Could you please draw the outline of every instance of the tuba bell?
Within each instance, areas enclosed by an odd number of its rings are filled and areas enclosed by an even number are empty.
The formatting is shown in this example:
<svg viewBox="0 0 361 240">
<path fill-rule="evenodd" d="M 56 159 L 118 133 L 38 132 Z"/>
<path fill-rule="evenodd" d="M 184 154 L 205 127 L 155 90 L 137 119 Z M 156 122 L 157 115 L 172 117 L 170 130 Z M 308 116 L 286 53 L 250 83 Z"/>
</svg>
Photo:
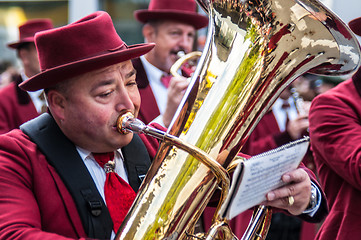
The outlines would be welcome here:
<svg viewBox="0 0 361 240">
<path fill-rule="evenodd" d="M 295 78 L 308 71 L 316 74 L 331 75 L 349 74 L 356 70 L 360 64 L 360 48 L 354 35 L 338 17 L 316 0 L 196 0 L 209 16 L 209 27 L 206 44 L 188 88 L 166 133 L 162 133 L 140 124 L 130 117 L 119 119 L 118 129 L 145 132 L 163 140 L 133 204 L 118 232 L 115 239 L 196 239 L 193 228 L 217 188 L 222 188 L 219 206 L 213 219 L 214 225 L 203 237 L 207 239 L 214 239 L 221 236 L 225 239 L 237 239 L 228 227 L 227 220 L 220 212 L 221 206 L 228 192 L 230 180 L 226 169 L 236 165 L 237 156 L 248 137 L 258 122 L 281 93 Z M 270 208 L 261 205 L 243 239 L 263 238 L 267 231 L 259 223 L 268 217 Z M 257 232 L 260 228 L 263 232 L 259 238 Z"/>
</svg>

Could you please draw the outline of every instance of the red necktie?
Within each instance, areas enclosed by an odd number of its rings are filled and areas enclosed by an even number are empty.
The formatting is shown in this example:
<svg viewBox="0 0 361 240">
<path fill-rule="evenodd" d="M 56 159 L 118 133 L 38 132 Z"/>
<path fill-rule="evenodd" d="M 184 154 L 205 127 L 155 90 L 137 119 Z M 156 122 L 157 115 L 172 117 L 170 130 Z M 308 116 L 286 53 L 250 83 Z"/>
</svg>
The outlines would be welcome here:
<svg viewBox="0 0 361 240">
<path fill-rule="evenodd" d="M 161 77 L 161 81 L 166 88 L 168 88 L 170 80 L 171 80 L 172 76 L 173 75 L 162 75 Z"/>
<path fill-rule="evenodd" d="M 290 108 L 290 105 L 288 101 L 284 100 L 281 107 L 282 109 L 287 110 Z"/>
<path fill-rule="evenodd" d="M 92 153 L 95 159 L 101 167 L 103 167 L 106 173 L 106 179 L 104 187 L 104 191 L 105 199 L 108 208 L 113 222 L 113 229 L 116 234 L 119 228 L 130 208 L 136 196 L 136 194 L 129 184 L 121 178 L 118 174 L 114 172 L 115 165 L 114 158 L 114 151 L 109 153 Z"/>
</svg>

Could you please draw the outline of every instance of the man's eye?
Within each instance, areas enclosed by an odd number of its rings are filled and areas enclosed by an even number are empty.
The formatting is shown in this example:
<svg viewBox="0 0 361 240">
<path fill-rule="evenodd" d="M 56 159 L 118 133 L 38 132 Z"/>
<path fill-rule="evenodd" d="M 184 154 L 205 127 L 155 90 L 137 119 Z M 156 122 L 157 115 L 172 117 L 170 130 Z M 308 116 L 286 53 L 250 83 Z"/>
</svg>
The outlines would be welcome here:
<svg viewBox="0 0 361 240">
<path fill-rule="evenodd" d="M 195 35 L 193 34 L 189 34 L 188 37 L 194 39 L 195 39 Z"/>
<path fill-rule="evenodd" d="M 103 97 L 108 97 L 112 92 L 113 91 L 108 91 L 103 93 L 102 93 L 98 96 Z"/>
<path fill-rule="evenodd" d="M 131 81 L 129 82 L 125 85 L 130 86 L 135 86 L 133 85 L 137 86 L 137 82 L 135 81 Z"/>
<path fill-rule="evenodd" d="M 170 32 L 170 35 L 174 36 L 178 36 L 182 34 L 179 32 Z"/>
</svg>

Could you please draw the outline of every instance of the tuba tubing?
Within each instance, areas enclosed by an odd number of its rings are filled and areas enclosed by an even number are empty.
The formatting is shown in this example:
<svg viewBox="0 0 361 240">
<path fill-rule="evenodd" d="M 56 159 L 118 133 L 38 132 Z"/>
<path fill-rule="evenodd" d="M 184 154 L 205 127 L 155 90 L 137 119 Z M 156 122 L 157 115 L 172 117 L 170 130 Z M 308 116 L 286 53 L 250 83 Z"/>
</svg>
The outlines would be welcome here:
<svg viewBox="0 0 361 240">
<path fill-rule="evenodd" d="M 258 1 L 244 0 L 196 0 L 209 16 L 209 26 L 206 44 L 188 88 L 166 133 L 167 136 L 172 136 L 188 146 L 192 146 L 220 165 L 225 168 L 232 164 L 254 127 L 283 90 L 297 77 L 306 72 L 337 75 L 353 73 L 360 66 L 360 47 L 354 35 L 338 17 L 316 0 L 262 0 Z M 163 140 L 133 204 L 118 232 L 115 239 L 195 239 L 194 226 L 219 186 L 220 179 L 215 176 L 218 170 L 214 171 L 184 148 L 165 137 L 158 136 Z M 221 208 L 218 207 L 210 231 L 204 235 L 208 240 L 222 236 L 226 239 L 236 239 L 222 215 Z M 264 214 L 268 208 L 261 207 L 260 218 L 250 223 L 258 230 L 265 229 L 258 224 L 265 219 Z M 241 239 L 258 239 L 258 232 L 251 229 L 251 234 Z"/>
</svg>

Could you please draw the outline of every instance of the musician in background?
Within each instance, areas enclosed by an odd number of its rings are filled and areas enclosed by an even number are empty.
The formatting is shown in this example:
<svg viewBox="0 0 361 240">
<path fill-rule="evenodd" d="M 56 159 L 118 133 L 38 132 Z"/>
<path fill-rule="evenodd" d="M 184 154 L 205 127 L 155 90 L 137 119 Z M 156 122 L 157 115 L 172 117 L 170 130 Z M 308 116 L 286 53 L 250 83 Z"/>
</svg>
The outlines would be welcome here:
<svg viewBox="0 0 361 240">
<path fill-rule="evenodd" d="M 320 76 L 308 73 L 306 73 L 296 78 L 292 83 L 292 85 L 295 91 L 297 91 L 298 96 L 304 100 L 305 101 L 311 102 L 315 96 L 319 95 L 318 94 L 316 86 L 317 86 L 317 82 L 320 77 Z"/>
<path fill-rule="evenodd" d="M 18 71 L 14 65 L 10 62 L 8 61 L 4 61 L 0 60 L 0 89 L 6 86 L 12 82 L 15 81 L 18 75 Z"/>
<path fill-rule="evenodd" d="M 27 21 L 20 26 L 19 27 L 19 40 L 8 44 L 8 47 L 16 50 L 18 58 L 20 59 L 23 69 L 21 70 L 20 75 L 16 77 L 14 81 L 0 90 L 0 134 L 5 133 L 13 129 L 18 128 L 23 123 L 38 116 L 42 112 L 46 111 L 46 104 L 42 94 L 42 90 L 35 92 L 28 93 L 19 88 L 18 84 L 39 73 L 40 69 L 36 48 L 34 42 L 34 36 L 37 32 L 53 28 L 52 20 L 48 19 L 33 19 Z"/>
<path fill-rule="evenodd" d="M 138 118 L 147 124 L 156 118 L 156 121 L 168 127 L 173 116 L 181 100 L 188 85 L 187 79 L 192 72 L 187 69 L 182 70 L 183 77 L 174 77 L 170 76 L 170 68 L 180 56 L 176 55 L 180 52 L 187 53 L 191 52 L 196 41 L 197 30 L 208 26 L 208 17 L 197 13 L 197 3 L 193 0 L 151 0 L 148 9 L 138 10 L 134 12 L 135 18 L 140 22 L 144 24 L 142 32 L 146 42 L 154 42 L 156 45 L 153 50 L 138 59 L 133 59 L 133 64 L 137 72 L 137 81 L 142 101 Z"/>
<path fill-rule="evenodd" d="M 333 88 L 347 79 L 347 78 L 339 76 L 320 76 L 320 77 L 316 82 L 316 86 L 317 95 L 320 94 L 324 93 L 329 90 Z"/>
<path fill-rule="evenodd" d="M 360 206 L 361 198 L 361 120 L 361 67 L 357 72 L 349 79 L 339 84 L 335 87 L 316 97 L 312 103 L 309 116 L 311 145 L 320 181 L 327 196 L 330 211 L 319 231 L 316 238 L 321 240 L 336 239 L 340 240 L 359 239 L 361 235 L 360 220 L 361 210 Z M 348 24 L 355 34 L 361 36 L 361 17 L 353 20 Z"/>
</svg>

